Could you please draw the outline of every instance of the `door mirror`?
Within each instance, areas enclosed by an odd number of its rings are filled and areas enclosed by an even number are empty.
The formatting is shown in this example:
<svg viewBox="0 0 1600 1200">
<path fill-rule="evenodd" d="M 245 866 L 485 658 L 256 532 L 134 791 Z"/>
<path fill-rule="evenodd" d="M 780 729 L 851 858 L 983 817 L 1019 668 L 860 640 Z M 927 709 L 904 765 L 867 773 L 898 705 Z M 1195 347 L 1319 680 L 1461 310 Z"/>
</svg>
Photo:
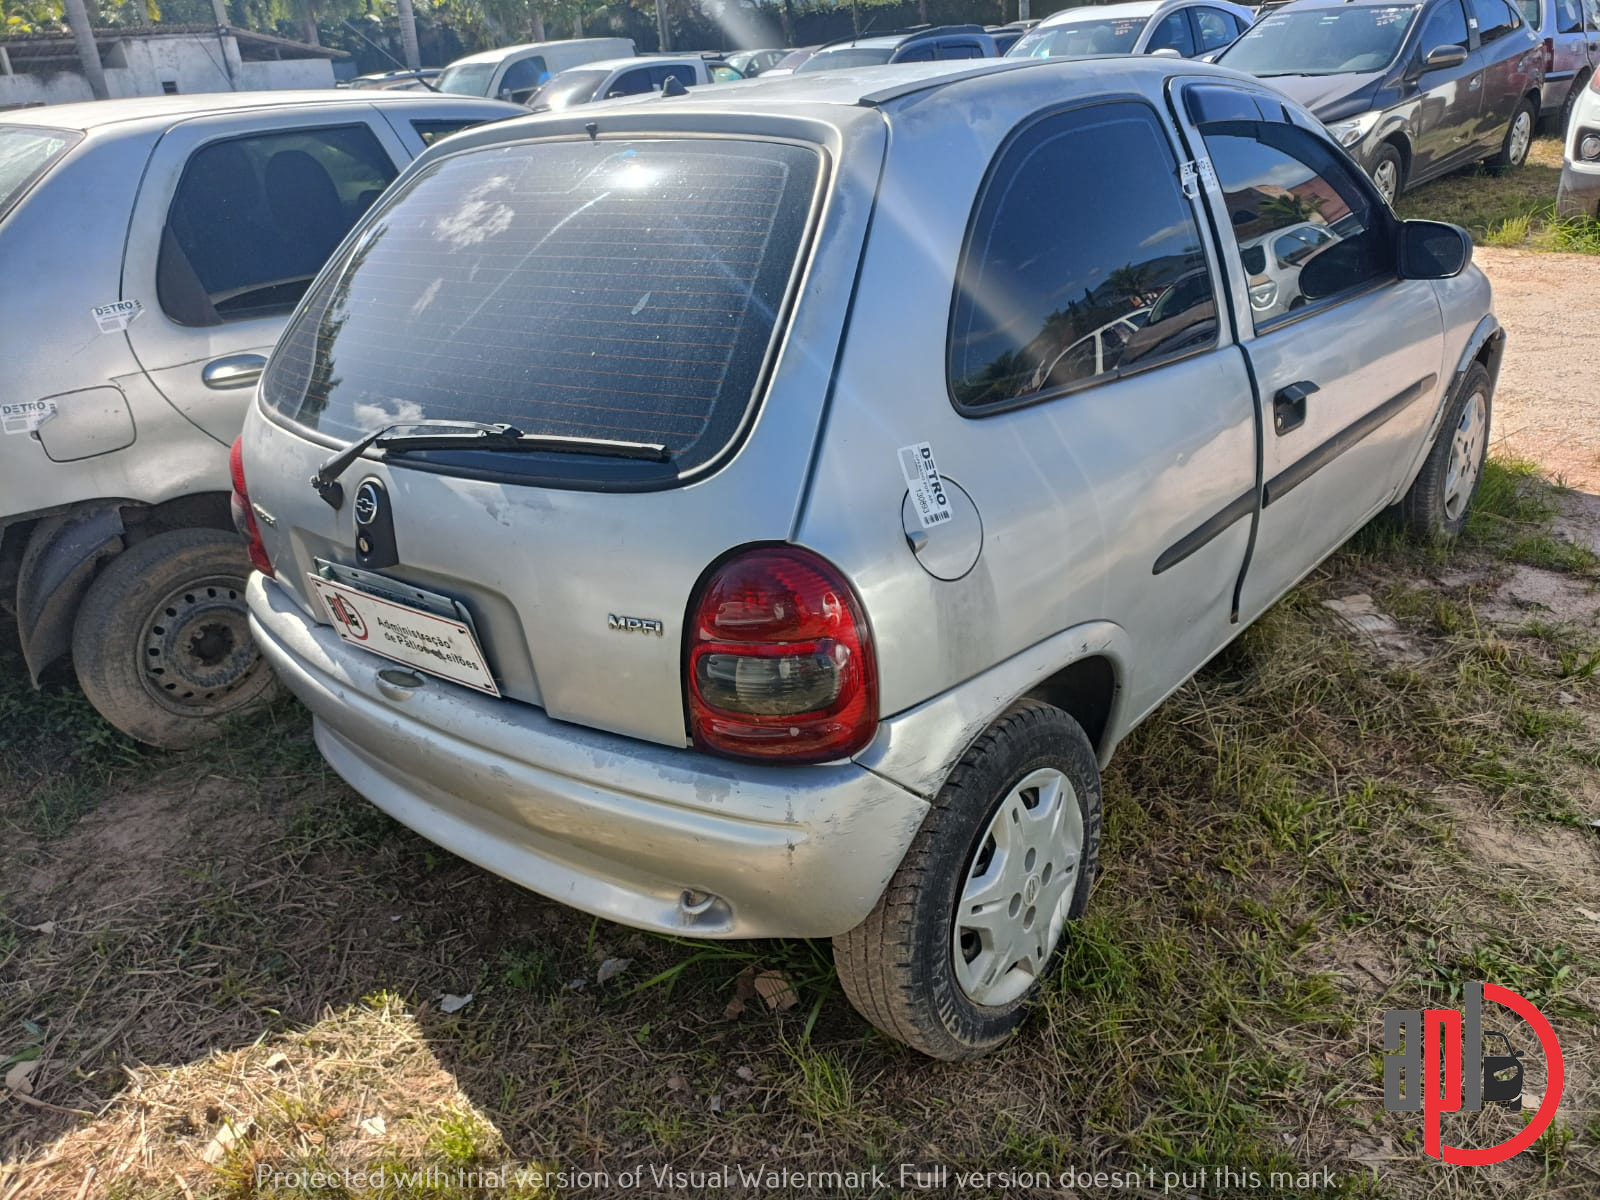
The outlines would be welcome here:
<svg viewBox="0 0 1600 1200">
<path fill-rule="evenodd" d="M 1425 71 L 1429 71 L 1456 67 L 1466 62 L 1468 55 L 1467 50 L 1458 45 L 1438 45 L 1426 54 L 1423 65 Z"/>
<path fill-rule="evenodd" d="M 1400 276 L 1410 279 L 1448 279 L 1461 274 L 1472 261 L 1472 240 L 1465 230 L 1453 224 L 1421 220 L 1409 220 L 1401 223 L 1399 229 L 1397 260 Z"/>
<path fill-rule="evenodd" d="M 1180 51 L 1175 48 L 1169 47 L 1163 47 L 1148 52 L 1153 56 L 1168 58 L 1176 58 L 1180 59 L 1183 57 Z"/>
</svg>

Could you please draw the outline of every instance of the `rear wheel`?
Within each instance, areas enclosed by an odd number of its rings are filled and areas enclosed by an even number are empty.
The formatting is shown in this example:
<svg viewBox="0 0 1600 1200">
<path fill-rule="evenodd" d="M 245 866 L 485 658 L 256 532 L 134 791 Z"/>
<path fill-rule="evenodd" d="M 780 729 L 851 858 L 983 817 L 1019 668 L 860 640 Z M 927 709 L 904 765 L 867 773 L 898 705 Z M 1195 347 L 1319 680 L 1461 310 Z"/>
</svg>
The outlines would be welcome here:
<svg viewBox="0 0 1600 1200">
<path fill-rule="evenodd" d="M 1489 374 L 1481 363 L 1474 363 L 1462 378 L 1419 475 L 1397 507 L 1396 514 L 1405 528 L 1420 540 L 1452 539 L 1464 529 L 1472 500 L 1480 481 L 1487 448 L 1492 406 Z"/>
<path fill-rule="evenodd" d="M 845 992 L 859 1012 L 884 1033 L 932 1057 L 951 1060 L 975 1057 L 1000 1044 L 1021 1023 L 1031 996 L 1057 953 L 1067 921 L 1080 916 L 1086 905 L 1098 854 L 1101 824 L 1101 787 L 1093 749 L 1078 723 L 1059 709 L 1029 700 L 1013 707 L 983 734 L 955 766 L 900 867 L 873 912 L 858 928 L 834 939 L 834 957 Z"/>
<path fill-rule="evenodd" d="M 1589 82 L 1591 72 L 1583 71 L 1573 80 L 1557 117 L 1557 133 L 1564 137 L 1577 101 Z"/>
<path fill-rule="evenodd" d="M 1506 131 L 1501 150 L 1488 164 L 1491 171 L 1502 173 L 1518 168 L 1525 163 L 1532 142 L 1537 115 L 1532 100 L 1524 99 L 1513 114 Z"/>
<path fill-rule="evenodd" d="M 257 649 L 249 630 L 243 589 L 251 567 L 241 538 L 213 529 L 185 529 L 159 534 L 136 544 L 114 558 L 90 585 L 75 620 L 72 649 L 75 670 L 85 695 L 106 720 L 138 740 L 163 749 L 187 747 L 213 737 L 226 719 L 276 693 L 275 677 Z"/>
<path fill-rule="evenodd" d="M 1385 202 L 1393 206 L 1403 187 L 1403 163 L 1399 151 L 1391 144 L 1385 143 L 1379 150 L 1370 174 L 1374 184 Z"/>
</svg>

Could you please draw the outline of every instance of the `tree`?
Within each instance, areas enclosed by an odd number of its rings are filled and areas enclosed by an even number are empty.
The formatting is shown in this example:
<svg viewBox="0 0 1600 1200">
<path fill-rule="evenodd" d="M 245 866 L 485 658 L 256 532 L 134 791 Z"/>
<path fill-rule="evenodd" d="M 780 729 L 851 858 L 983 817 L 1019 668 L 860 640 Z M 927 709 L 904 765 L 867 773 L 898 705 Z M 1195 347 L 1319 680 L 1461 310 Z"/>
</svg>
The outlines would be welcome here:
<svg viewBox="0 0 1600 1200">
<path fill-rule="evenodd" d="M 1129 263 L 1111 272 L 1108 281 L 1116 290 L 1127 298 L 1141 301 L 1154 285 L 1154 273 L 1150 264 L 1146 263 L 1135 264 Z"/>
</svg>

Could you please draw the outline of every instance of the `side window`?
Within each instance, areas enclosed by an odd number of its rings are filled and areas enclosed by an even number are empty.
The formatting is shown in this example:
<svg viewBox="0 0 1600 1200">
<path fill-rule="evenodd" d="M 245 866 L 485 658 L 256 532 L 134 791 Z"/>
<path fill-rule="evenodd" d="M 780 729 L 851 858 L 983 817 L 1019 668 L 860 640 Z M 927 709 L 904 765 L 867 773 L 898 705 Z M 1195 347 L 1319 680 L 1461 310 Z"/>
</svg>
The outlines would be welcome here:
<svg viewBox="0 0 1600 1200">
<path fill-rule="evenodd" d="M 655 68 L 651 82 L 652 90 L 660 90 L 668 78 L 676 78 L 686 89 L 697 85 L 697 75 L 693 64 L 686 63 L 681 65 L 673 65 Z"/>
<path fill-rule="evenodd" d="M 1541 12 L 1543 0 L 1517 0 L 1517 5 L 1524 19 L 1528 24 L 1537 29 L 1542 25 Z"/>
<path fill-rule="evenodd" d="M 944 60 L 976 59 L 984 57 L 981 49 L 976 43 L 968 42 L 943 43 L 939 48 L 939 57 Z"/>
<path fill-rule="evenodd" d="M 925 42 L 913 46 L 902 52 L 897 52 L 894 57 L 895 63 L 933 61 L 936 49 L 931 42 Z"/>
<path fill-rule="evenodd" d="M 651 72 L 647 67 L 628 71 L 617 78 L 606 92 L 606 98 L 619 96 L 643 94 L 652 90 L 651 81 Z"/>
<path fill-rule="evenodd" d="M 1582 34 L 1585 29 L 1583 8 L 1580 0 L 1559 0 L 1556 7 L 1557 19 L 1557 31 L 1564 34 Z"/>
<path fill-rule="evenodd" d="M 1477 21 L 1480 42 L 1486 45 L 1503 37 L 1512 32 L 1521 25 L 1521 17 L 1503 0 L 1469 0 L 1472 12 Z"/>
<path fill-rule="evenodd" d="M 1196 50 L 1185 11 L 1178 8 L 1161 21 L 1145 47 L 1145 53 L 1152 53 L 1158 50 L 1169 49 L 1175 50 L 1184 57 L 1194 57 Z"/>
<path fill-rule="evenodd" d="M 1193 8 L 1192 12 L 1198 41 L 1198 52 L 1204 53 L 1228 44 L 1237 36 L 1237 27 L 1231 15 L 1218 10 L 1206 8 Z"/>
<path fill-rule="evenodd" d="M 1310 303 L 1331 301 L 1394 275 L 1392 228 L 1380 202 L 1372 198 L 1320 137 L 1296 127 L 1272 122 L 1224 121 L 1200 127 L 1221 190 L 1248 284 L 1255 328 L 1266 329 Z"/>
<path fill-rule="evenodd" d="M 1600 0 L 1585 0 L 1585 11 L 1587 24 L 1589 32 L 1600 32 Z"/>
<path fill-rule="evenodd" d="M 709 69 L 712 82 L 729 82 L 738 81 L 747 77 L 736 69 L 724 64 L 714 64 Z"/>
<path fill-rule="evenodd" d="M 964 411 L 1010 406 L 1044 394 L 1108 379 L 1214 345 L 1216 314 L 1212 282 L 1192 207 L 1180 191 L 1177 158 L 1155 113 L 1142 103 L 1120 100 L 1047 116 L 1025 127 L 1005 144 L 989 172 L 962 256 L 953 304 L 948 365 L 952 399 Z"/>
<path fill-rule="evenodd" d="M 538 87 L 548 80 L 550 76 L 543 57 L 532 57 L 517 61 L 507 68 L 499 86 L 501 91 L 521 92 L 528 91 Z"/>
<path fill-rule="evenodd" d="M 1444 0 L 1428 12 L 1418 42 L 1418 54 L 1423 59 L 1434 50 L 1442 46 L 1458 46 L 1464 50 L 1470 47 L 1467 23 L 1459 0 Z"/>
<path fill-rule="evenodd" d="M 191 155 L 170 205 L 158 260 L 157 296 L 166 314 L 182 325 L 205 325 L 287 311 L 298 299 L 339 241 L 396 176 L 395 165 L 366 125 L 269 133 L 210 143 Z"/>
<path fill-rule="evenodd" d="M 482 123 L 477 120 L 421 120 L 412 122 L 412 127 L 425 146 L 430 146 L 440 139 L 463 129 Z"/>
</svg>

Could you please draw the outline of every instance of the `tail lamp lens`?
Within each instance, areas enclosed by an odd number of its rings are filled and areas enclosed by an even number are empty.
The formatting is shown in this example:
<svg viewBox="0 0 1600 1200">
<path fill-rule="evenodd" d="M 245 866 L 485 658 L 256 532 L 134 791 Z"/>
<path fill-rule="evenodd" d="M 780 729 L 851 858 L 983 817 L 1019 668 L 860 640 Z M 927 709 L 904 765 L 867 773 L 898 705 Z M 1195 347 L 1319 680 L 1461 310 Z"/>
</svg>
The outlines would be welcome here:
<svg viewBox="0 0 1600 1200">
<path fill-rule="evenodd" d="M 236 439 L 230 450 L 229 463 L 232 492 L 230 511 L 236 529 L 248 541 L 248 553 L 251 563 L 256 569 L 269 576 L 274 575 L 274 569 L 261 538 L 259 528 L 249 500 L 242 460 L 242 439 Z"/>
<path fill-rule="evenodd" d="M 686 680 L 691 730 L 696 745 L 719 753 L 766 760 L 819 761 L 850 756 L 870 741 L 877 724 L 876 666 L 869 631 L 859 602 L 842 574 L 814 553 L 791 546 L 747 551 L 721 565 L 705 583 L 691 612 Z"/>
</svg>

